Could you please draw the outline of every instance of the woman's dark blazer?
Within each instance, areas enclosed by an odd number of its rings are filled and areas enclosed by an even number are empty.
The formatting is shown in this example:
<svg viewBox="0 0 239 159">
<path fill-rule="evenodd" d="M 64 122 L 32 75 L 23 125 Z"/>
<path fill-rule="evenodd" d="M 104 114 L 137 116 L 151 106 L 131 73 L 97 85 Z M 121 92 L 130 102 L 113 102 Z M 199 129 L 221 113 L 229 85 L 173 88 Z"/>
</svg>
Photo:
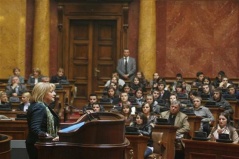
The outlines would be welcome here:
<svg viewBox="0 0 239 159">
<path fill-rule="evenodd" d="M 18 106 L 18 110 L 23 111 L 24 107 L 24 103 L 22 103 Z"/>
<path fill-rule="evenodd" d="M 33 84 L 34 86 L 35 82 L 35 78 L 32 76 L 30 76 L 27 82 L 27 83 L 32 85 Z M 42 80 L 42 76 L 38 77 L 38 82 L 41 82 Z"/>
<path fill-rule="evenodd" d="M 30 144 L 34 144 L 37 140 L 38 142 L 38 135 L 43 133 L 44 135 L 47 131 L 47 117 L 46 108 L 43 104 L 43 103 L 38 102 L 34 102 L 33 104 L 32 102 L 28 109 L 27 114 L 27 119 L 29 132 L 28 136 L 26 140 L 26 143 Z M 53 115 L 54 119 L 55 127 L 59 127 L 59 118 L 55 112 L 50 108 L 48 107 L 51 112 Z"/>
</svg>

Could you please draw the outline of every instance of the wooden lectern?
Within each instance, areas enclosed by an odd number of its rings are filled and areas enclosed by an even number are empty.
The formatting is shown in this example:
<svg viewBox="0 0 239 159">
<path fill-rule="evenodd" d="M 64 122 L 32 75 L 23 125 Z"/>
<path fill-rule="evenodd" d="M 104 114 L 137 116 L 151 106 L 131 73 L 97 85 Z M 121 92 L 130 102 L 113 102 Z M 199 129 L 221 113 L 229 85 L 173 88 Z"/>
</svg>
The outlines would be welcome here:
<svg viewBox="0 0 239 159">
<path fill-rule="evenodd" d="M 72 124 L 65 123 L 62 127 L 67 127 L 83 122 L 85 122 L 81 127 L 75 130 L 68 132 L 58 132 L 59 138 L 59 142 L 38 142 L 34 145 L 38 148 L 38 158 L 41 159 L 51 158 L 52 159 L 72 159 L 76 158 L 81 159 L 124 159 L 125 155 L 126 147 L 130 144 L 127 138 L 125 138 L 125 124 L 124 117 L 120 114 L 103 112 L 101 113 L 96 113 L 84 114 L 77 122 Z"/>
<path fill-rule="evenodd" d="M 127 159 L 144 159 L 144 153 L 147 147 L 147 142 L 148 144 L 149 137 L 145 136 L 133 135 L 126 135 L 127 139 L 130 141 L 130 145 L 129 145 L 127 150 L 128 152 L 126 153 Z M 131 154 L 132 153 L 134 154 Z"/>
<path fill-rule="evenodd" d="M 7 135 L 0 134 L 0 158 L 3 159 L 10 159 L 11 157 L 11 153 L 10 142 L 12 139 L 12 137 Z"/>
<path fill-rule="evenodd" d="M 178 127 L 171 125 L 155 125 L 154 129 L 152 130 L 155 132 L 163 132 L 163 138 L 162 140 L 165 144 L 166 149 L 165 150 L 163 158 L 170 159 L 174 159 L 175 155 L 175 146 L 176 132 L 178 128 Z"/>
</svg>

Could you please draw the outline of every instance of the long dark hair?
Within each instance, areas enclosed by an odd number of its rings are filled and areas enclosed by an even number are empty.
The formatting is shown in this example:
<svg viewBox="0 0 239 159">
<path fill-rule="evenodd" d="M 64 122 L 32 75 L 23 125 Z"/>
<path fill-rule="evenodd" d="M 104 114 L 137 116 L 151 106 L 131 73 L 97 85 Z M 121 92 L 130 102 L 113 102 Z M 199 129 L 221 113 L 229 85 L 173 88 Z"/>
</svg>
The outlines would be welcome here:
<svg viewBox="0 0 239 159">
<path fill-rule="evenodd" d="M 148 121 L 148 119 L 146 115 L 141 112 L 140 112 L 136 115 L 136 119 L 138 115 L 140 118 L 141 120 L 142 118 L 142 122 L 143 121 L 141 125 L 138 125 L 136 121 L 133 123 L 135 123 L 135 127 L 142 128 L 147 125 Z"/>
</svg>

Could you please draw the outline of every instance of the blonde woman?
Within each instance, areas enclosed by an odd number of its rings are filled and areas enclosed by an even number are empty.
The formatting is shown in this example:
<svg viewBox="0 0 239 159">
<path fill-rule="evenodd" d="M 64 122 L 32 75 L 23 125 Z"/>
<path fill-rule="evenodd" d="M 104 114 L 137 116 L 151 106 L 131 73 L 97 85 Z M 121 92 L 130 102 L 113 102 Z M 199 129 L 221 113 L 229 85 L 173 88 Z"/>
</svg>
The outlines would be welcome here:
<svg viewBox="0 0 239 159">
<path fill-rule="evenodd" d="M 28 109 L 30 105 L 30 101 L 31 95 L 29 92 L 25 92 L 24 94 L 23 92 L 21 99 L 22 99 L 22 103 L 21 103 L 18 108 L 21 112 L 22 111 L 26 112 Z"/>
<path fill-rule="evenodd" d="M 42 78 L 41 80 L 42 76 L 41 71 L 39 68 L 33 68 L 32 71 L 32 73 L 29 78 L 27 83 L 31 85 L 35 85 L 36 83 L 41 82 Z"/>
<path fill-rule="evenodd" d="M 28 136 L 26 140 L 26 146 L 28 154 L 30 159 L 37 159 L 37 155 L 38 156 L 36 147 L 33 145 L 38 141 L 39 137 L 39 136 L 46 137 L 52 136 L 53 137 L 53 141 L 57 141 L 59 138 L 57 137 L 57 133 L 59 125 L 59 119 L 57 115 L 49 106 L 55 99 L 56 94 L 54 90 L 55 88 L 54 84 L 39 82 L 34 87 L 32 91 L 32 94 L 31 103 L 28 109 L 27 114 L 27 119 L 29 132 Z"/>
</svg>

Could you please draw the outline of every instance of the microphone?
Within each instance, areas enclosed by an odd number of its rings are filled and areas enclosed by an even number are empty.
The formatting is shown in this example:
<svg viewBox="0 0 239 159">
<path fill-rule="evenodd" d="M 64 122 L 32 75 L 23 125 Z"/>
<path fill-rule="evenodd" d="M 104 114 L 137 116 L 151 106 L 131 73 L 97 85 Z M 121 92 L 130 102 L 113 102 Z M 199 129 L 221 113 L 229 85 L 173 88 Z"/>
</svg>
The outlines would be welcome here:
<svg viewBox="0 0 239 159">
<path fill-rule="evenodd" d="M 70 110 L 71 115 L 72 113 L 73 108 L 74 109 L 80 111 L 78 112 L 83 112 L 83 110 L 81 110 L 81 109 L 74 106 L 70 105 L 67 103 L 65 103 L 64 111 L 64 115 L 63 119 L 65 123 L 67 119 L 67 112 L 68 108 L 66 107 L 70 107 L 71 109 Z"/>
<path fill-rule="evenodd" d="M 86 114 L 90 122 L 91 121 L 94 120 L 92 121 L 96 120 L 100 120 L 100 118 L 98 114 L 99 113 L 93 113 L 97 115 L 97 118 L 94 117 L 90 111 L 86 111 Z"/>
</svg>

